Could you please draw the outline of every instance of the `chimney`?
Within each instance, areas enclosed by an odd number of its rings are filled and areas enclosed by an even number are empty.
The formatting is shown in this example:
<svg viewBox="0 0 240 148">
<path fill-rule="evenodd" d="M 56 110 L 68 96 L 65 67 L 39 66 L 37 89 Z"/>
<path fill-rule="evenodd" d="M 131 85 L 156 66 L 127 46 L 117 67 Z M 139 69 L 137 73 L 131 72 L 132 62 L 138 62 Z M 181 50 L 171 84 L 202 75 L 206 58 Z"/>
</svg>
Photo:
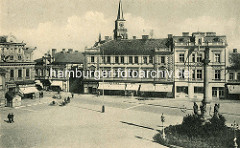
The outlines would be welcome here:
<svg viewBox="0 0 240 148">
<path fill-rule="evenodd" d="M 57 50 L 56 49 L 52 49 L 52 56 L 54 56 L 55 55 Z"/>
<path fill-rule="evenodd" d="M 66 51 L 64 47 L 62 50 L 62 53 L 66 53 L 64 52 Z"/>
<path fill-rule="evenodd" d="M 216 36 L 216 32 L 206 32 L 206 36 Z"/>
<path fill-rule="evenodd" d="M 149 37 L 149 35 L 142 35 L 142 39 L 147 40 Z"/>
<path fill-rule="evenodd" d="M 234 48 L 233 51 L 233 53 L 237 53 L 237 48 Z"/>
<path fill-rule="evenodd" d="M 186 37 L 189 36 L 189 32 L 182 32 L 182 36 Z"/>
<path fill-rule="evenodd" d="M 68 53 L 72 53 L 73 51 L 73 49 L 68 49 Z"/>
<path fill-rule="evenodd" d="M 168 34 L 168 38 L 172 38 L 174 36 L 172 34 Z"/>
<path fill-rule="evenodd" d="M 133 39 L 136 39 L 136 36 L 133 36 Z"/>
<path fill-rule="evenodd" d="M 110 38 L 109 36 L 105 36 L 105 40 L 107 41 L 111 39 Z"/>
</svg>

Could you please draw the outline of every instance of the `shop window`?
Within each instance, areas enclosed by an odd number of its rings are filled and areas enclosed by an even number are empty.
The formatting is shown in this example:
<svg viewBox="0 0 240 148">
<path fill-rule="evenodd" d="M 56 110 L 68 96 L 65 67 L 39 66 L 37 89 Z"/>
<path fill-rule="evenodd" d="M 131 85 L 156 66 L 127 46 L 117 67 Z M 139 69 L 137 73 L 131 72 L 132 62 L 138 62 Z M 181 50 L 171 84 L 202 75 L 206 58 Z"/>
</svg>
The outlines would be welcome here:
<svg viewBox="0 0 240 148">
<path fill-rule="evenodd" d="M 194 93 L 203 93 L 204 92 L 204 88 L 202 87 L 194 87 Z"/>
<path fill-rule="evenodd" d="M 221 87 L 219 89 L 219 97 L 222 97 L 220 98 L 224 97 L 224 89 L 225 88 Z"/>
<path fill-rule="evenodd" d="M 212 87 L 212 97 L 217 97 L 217 87 Z"/>
<path fill-rule="evenodd" d="M 186 86 L 177 86 L 177 93 L 183 93 L 188 94 L 188 87 Z"/>
</svg>

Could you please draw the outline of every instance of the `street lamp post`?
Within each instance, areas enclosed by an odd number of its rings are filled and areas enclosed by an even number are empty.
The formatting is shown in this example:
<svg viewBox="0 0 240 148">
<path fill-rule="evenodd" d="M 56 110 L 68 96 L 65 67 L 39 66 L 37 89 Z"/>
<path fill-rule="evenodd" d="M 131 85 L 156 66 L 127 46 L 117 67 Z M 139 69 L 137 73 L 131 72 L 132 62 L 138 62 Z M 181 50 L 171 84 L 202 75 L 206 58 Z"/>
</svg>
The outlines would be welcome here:
<svg viewBox="0 0 240 148">
<path fill-rule="evenodd" d="M 162 128 L 162 136 L 165 141 L 165 136 L 164 127 L 163 123 L 165 122 L 165 116 L 163 114 L 163 112 L 161 116 Z"/>
<path fill-rule="evenodd" d="M 234 121 L 232 125 L 231 123 L 231 127 L 233 128 L 234 132 L 234 140 L 233 138 L 234 144 L 234 148 L 237 148 L 238 147 L 237 143 L 237 139 L 236 132 L 237 131 L 239 127 L 237 123 Z"/>
<path fill-rule="evenodd" d="M 104 94 L 104 77 L 105 77 L 105 75 L 103 76 L 103 102 L 104 102 L 104 96 L 105 94 Z M 104 113 L 105 112 L 105 107 L 104 104 L 102 105 L 102 113 Z M 102 56 L 104 58 L 104 60 L 103 60 L 105 64 L 104 49 L 103 49 L 103 55 Z M 106 73 L 104 72 L 104 66 L 103 66 L 103 72 Z M 101 54 L 101 50 L 100 50 L 100 54 Z M 99 48 L 100 49 L 100 48 Z M 100 59 L 99 59 L 100 60 Z"/>
</svg>

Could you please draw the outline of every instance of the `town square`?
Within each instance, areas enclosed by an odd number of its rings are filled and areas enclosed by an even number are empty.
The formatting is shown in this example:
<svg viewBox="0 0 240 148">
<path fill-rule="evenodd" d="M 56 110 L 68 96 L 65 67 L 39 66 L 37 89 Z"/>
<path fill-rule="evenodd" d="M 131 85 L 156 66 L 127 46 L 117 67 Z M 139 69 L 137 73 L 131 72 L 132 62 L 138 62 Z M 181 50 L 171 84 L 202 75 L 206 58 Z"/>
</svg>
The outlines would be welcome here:
<svg viewBox="0 0 240 148">
<path fill-rule="evenodd" d="M 240 143 L 240 134 L 239 130 L 240 116 L 239 110 L 240 106 L 240 2 L 236 0 L 214 0 L 208 1 L 182 0 L 85 0 L 72 0 L 68 2 L 63 0 L 36 1 L 14 0 L 6 1 L 0 0 L 1 11 L 0 18 L 0 51 L 1 55 L 0 72 L 0 147 L 7 148 L 40 148 L 97 147 L 101 148 L 124 147 L 134 148 L 139 147 L 170 147 L 177 148 L 182 147 L 193 148 L 212 147 L 227 148 L 231 147 L 238 148 Z"/>
</svg>

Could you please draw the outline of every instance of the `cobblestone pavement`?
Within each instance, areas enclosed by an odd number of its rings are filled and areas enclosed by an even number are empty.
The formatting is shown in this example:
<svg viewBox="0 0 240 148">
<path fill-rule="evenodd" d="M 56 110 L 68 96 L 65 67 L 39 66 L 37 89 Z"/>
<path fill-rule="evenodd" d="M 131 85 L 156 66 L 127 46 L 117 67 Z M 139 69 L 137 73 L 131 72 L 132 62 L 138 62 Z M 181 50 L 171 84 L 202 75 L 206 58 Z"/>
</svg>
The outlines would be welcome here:
<svg viewBox="0 0 240 148">
<path fill-rule="evenodd" d="M 182 123 L 182 117 L 192 112 L 193 100 L 179 99 L 159 98 L 152 100 L 145 100 L 140 101 L 133 97 L 109 96 L 99 97 L 92 95 L 75 95 L 70 104 L 64 107 L 49 105 L 52 100 L 62 101 L 51 97 L 57 93 L 54 92 L 46 92 L 44 98 L 29 100 L 23 100 L 22 106 L 15 108 L 0 108 L 1 122 L 1 143 L 0 147 L 84 147 L 164 147 L 155 143 L 154 143 L 152 138 L 158 131 L 162 129 L 160 119 L 161 113 L 163 113 L 166 119 L 165 126 Z M 223 113 L 227 120 L 227 124 L 229 125 L 235 120 L 240 124 L 240 116 L 238 113 L 240 106 L 240 101 L 215 100 L 212 104 L 216 103 L 220 103 L 220 112 Z M 13 112 L 15 115 L 15 123 L 11 124 L 6 122 L 6 117 L 9 112 Z M 102 105 L 105 105 L 106 113 L 101 113 Z M 69 96 L 69 94 L 61 93 L 63 98 Z M 200 105 L 200 99 L 196 102 Z"/>
<path fill-rule="evenodd" d="M 29 105 L 17 108 L 6 108 L 9 110 L 3 110 L 0 112 L 1 118 L 1 143 L 0 147 L 34 147 L 38 148 L 47 147 L 97 147 L 101 148 L 122 147 L 128 147 L 132 148 L 139 147 L 164 147 L 152 141 L 152 137 L 157 133 L 159 129 L 157 115 L 149 116 L 152 113 L 144 113 L 137 111 L 133 111 L 130 109 L 124 109 L 113 107 L 106 107 L 106 113 L 101 113 L 101 105 L 95 105 L 82 103 L 83 101 L 82 96 L 76 96 L 68 105 L 63 107 L 59 106 L 51 106 L 47 103 L 39 103 L 35 105 Z M 15 116 L 14 118 L 15 122 L 13 123 L 7 123 L 7 115 L 9 112 L 13 112 Z M 53 98 L 47 97 L 40 101 L 44 102 L 49 99 L 49 103 Z M 153 121 L 149 119 L 153 117 Z M 38 103 L 38 100 L 34 101 Z"/>
</svg>

